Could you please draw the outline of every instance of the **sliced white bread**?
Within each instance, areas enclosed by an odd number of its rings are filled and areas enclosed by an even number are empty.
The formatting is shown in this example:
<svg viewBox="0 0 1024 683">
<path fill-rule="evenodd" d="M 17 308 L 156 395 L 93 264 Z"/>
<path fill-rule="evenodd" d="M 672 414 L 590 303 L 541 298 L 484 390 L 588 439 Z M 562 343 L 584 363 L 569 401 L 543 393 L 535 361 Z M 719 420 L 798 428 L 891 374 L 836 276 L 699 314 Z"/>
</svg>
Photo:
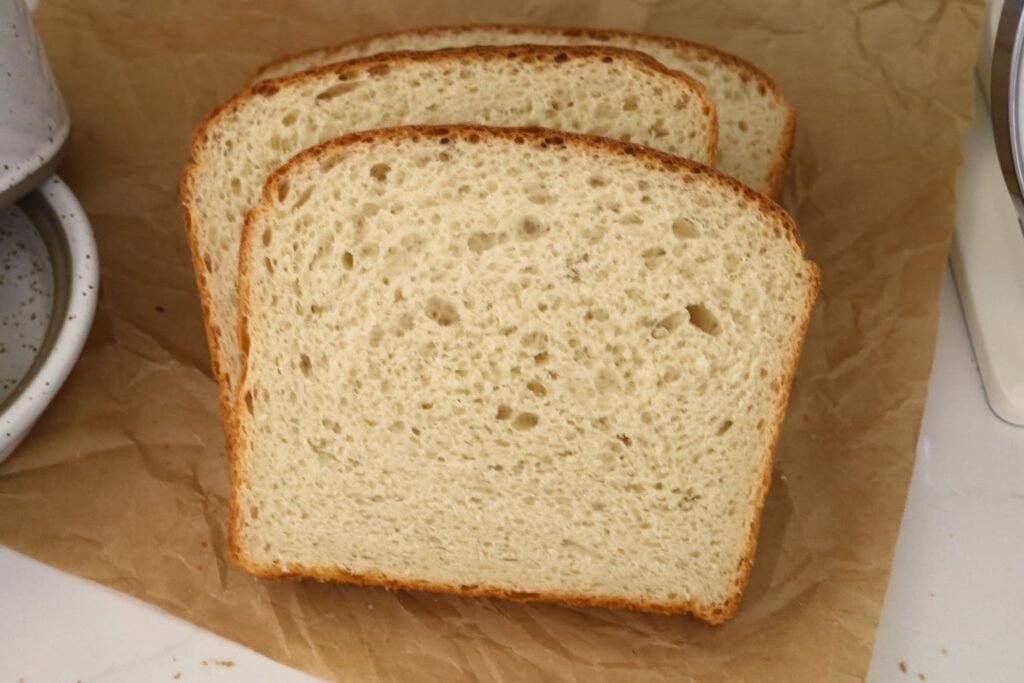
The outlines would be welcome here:
<svg viewBox="0 0 1024 683">
<path fill-rule="evenodd" d="M 234 96 L 201 125 L 193 137 L 192 163 L 182 179 L 182 198 L 215 373 L 221 385 L 222 410 L 227 417 L 230 396 L 240 367 L 237 339 L 237 278 L 238 246 L 245 214 L 257 198 L 267 174 L 299 151 L 336 135 L 390 125 L 473 122 L 495 125 L 536 125 L 567 130 L 588 131 L 641 143 L 706 163 L 713 163 L 717 128 L 714 109 L 696 82 L 637 52 L 612 48 L 494 47 L 458 49 L 427 53 L 384 54 L 255 85 Z"/>
<path fill-rule="evenodd" d="M 526 26 L 485 25 L 430 28 L 377 35 L 280 59 L 264 67 L 257 75 L 257 80 L 296 72 L 329 63 L 381 52 L 400 50 L 423 50 L 473 45 L 506 45 L 526 43 L 556 45 L 612 45 L 641 51 L 651 55 L 670 68 L 682 71 L 702 82 L 717 107 L 720 128 L 717 167 L 763 193 L 775 197 L 781 190 L 795 131 L 795 113 L 774 82 L 760 70 L 742 59 L 707 46 L 678 39 L 617 31 Z"/>
<path fill-rule="evenodd" d="M 542 130 L 457 126 L 382 130 L 348 136 L 305 151 L 272 175 L 246 225 L 241 254 L 241 329 L 245 369 L 236 400 L 230 540 L 233 556 L 248 571 L 265 577 L 296 576 L 395 587 L 695 614 L 707 622 L 719 623 L 736 613 L 750 568 L 776 441 L 818 280 L 817 268 L 806 259 L 793 222 L 776 204 L 718 172 L 639 146 Z"/>
</svg>

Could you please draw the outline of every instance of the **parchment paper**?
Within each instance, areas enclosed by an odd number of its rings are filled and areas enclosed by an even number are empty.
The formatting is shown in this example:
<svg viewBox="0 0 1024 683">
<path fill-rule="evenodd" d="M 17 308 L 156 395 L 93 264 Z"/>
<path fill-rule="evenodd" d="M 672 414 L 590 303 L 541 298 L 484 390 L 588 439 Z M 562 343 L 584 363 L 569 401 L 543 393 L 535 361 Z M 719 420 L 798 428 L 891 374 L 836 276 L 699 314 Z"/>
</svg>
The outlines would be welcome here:
<svg viewBox="0 0 1024 683">
<path fill-rule="evenodd" d="M 907 488 L 934 343 L 939 285 L 952 227 L 957 144 L 972 115 L 972 72 L 982 2 L 797 0 L 659 2 L 655 0 L 526 0 L 522 3 L 386 0 L 218 3 L 205 0 L 44 0 L 36 19 L 71 112 L 74 133 L 62 174 L 84 204 L 96 231 L 102 258 L 102 298 L 94 332 L 76 371 L 22 449 L 0 468 L 0 542 L 55 566 L 120 589 L 295 667 L 339 681 L 428 680 L 847 681 L 865 676 Z M 784 198 L 824 276 L 822 292 L 809 332 L 781 442 L 751 582 L 739 617 L 722 628 L 704 627 L 691 619 L 308 583 L 259 581 L 244 574 L 225 558 L 228 467 L 176 191 L 193 126 L 269 57 L 382 30 L 461 21 L 510 21 L 612 27 L 677 35 L 711 43 L 749 58 L 772 74 L 799 111 L 798 136 Z"/>
</svg>

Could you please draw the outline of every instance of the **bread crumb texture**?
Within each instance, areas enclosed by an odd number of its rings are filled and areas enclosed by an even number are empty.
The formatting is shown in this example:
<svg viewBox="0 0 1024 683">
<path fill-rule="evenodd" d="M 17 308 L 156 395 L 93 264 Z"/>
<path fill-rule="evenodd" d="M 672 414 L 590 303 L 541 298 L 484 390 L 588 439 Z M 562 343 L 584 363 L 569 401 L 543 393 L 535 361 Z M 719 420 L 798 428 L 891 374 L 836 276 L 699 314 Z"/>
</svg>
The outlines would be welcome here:
<svg viewBox="0 0 1024 683">
<path fill-rule="evenodd" d="M 714 621 L 742 590 L 775 436 L 817 278 L 786 215 L 769 202 L 710 171 L 590 139 L 468 128 L 385 131 L 322 146 L 299 157 L 269 180 L 263 204 L 250 218 L 242 255 L 246 372 L 239 391 L 233 546 L 245 566 L 266 574 L 377 577 L 397 585 L 431 585 L 464 592 L 502 592 L 700 613 Z"/>
<path fill-rule="evenodd" d="M 195 262 L 203 288 L 214 360 L 227 392 L 236 384 L 239 360 L 236 330 L 238 242 L 246 212 L 257 201 L 263 181 L 269 173 L 302 149 L 345 133 L 394 125 L 471 122 L 500 126 L 533 125 L 562 130 L 591 133 L 640 143 L 704 163 L 712 161 L 717 130 L 712 109 L 696 84 L 664 69 L 643 55 L 615 49 L 522 47 L 457 49 L 439 54 L 387 55 L 329 70 L 263 83 L 230 101 L 198 131 L 193 148 L 194 163 L 185 181 L 185 203 L 190 216 Z M 373 179 L 387 172 L 382 164 Z"/>
</svg>

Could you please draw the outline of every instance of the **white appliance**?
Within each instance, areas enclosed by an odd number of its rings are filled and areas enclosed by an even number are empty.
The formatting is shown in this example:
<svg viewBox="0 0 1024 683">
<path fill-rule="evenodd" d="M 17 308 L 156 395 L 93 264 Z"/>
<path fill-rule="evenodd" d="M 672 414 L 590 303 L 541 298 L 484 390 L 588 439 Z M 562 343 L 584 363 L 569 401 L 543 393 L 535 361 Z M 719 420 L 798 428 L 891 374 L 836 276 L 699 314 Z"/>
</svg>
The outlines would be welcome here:
<svg viewBox="0 0 1024 683">
<path fill-rule="evenodd" d="M 1020 88 L 1024 80 L 1024 0 L 991 3 L 982 32 L 979 54 L 976 121 L 963 142 L 964 163 L 957 186 L 957 224 L 951 252 L 952 265 L 989 403 L 995 413 L 1012 424 L 1024 425 L 1024 224 L 1020 221 L 1024 211 L 1024 91 Z"/>
</svg>

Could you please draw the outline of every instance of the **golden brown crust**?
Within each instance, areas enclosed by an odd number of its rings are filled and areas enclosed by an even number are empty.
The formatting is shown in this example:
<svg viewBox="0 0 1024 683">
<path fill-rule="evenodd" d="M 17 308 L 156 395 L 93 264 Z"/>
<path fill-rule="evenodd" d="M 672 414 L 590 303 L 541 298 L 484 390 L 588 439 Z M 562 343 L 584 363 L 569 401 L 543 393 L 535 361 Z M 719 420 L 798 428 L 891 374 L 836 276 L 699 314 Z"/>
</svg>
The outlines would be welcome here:
<svg viewBox="0 0 1024 683">
<path fill-rule="evenodd" d="M 444 26 L 386 32 L 347 41 L 336 45 L 308 50 L 278 58 L 260 67 L 251 82 L 265 80 L 262 75 L 270 70 L 289 63 L 318 55 L 324 61 L 346 50 L 365 46 L 377 40 L 405 36 L 441 36 L 476 31 L 502 32 L 514 35 L 536 33 L 574 38 L 585 37 L 601 43 L 616 39 L 624 39 L 649 42 L 699 58 L 728 66 L 740 73 L 743 80 L 754 80 L 763 86 L 787 112 L 785 125 L 774 156 L 774 162 L 765 180 L 768 196 L 777 197 L 781 191 L 794 139 L 795 125 L 795 110 L 784 97 L 779 87 L 765 72 L 746 60 L 704 44 L 671 37 L 616 30 L 573 27 L 552 27 L 525 25 L 472 24 L 466 25 Z"/>
<path fill-rule="evenodd" d="M 467 584 L 453 585 L 414 580 L 395 579 L 382 573 L 364 574 L 355 574 L 338 569 L 325 570 L 305 567 L 297 564 L 282 568 L 252 564 L 242 558 L 232 557 L 249 574 L 268 579 L 314 579 L 320 581 L 329 581 L 399 590 L 411 590 L 451 594 L 473 597 L 490 597 L 522 602 L 551 602 L 576 606 L 624 609 L 666 614 L 690 614 L 701 620 L 713 625 L 723 624 L 729 618 L 724 607 L 708 607 L 692 601 L 665 603 L 627 599 L 614 596 L 591 596 L 553 592 L 525 592 L 478 584 Z"/>
<path fill-rule="evenodd" d="M 741 559 L 732 595 L 721 604 L 703 604 L 692 601 L 661 603 L 615 597 L 554 593 L 524 593 L 486 585 L 446 585 L 423 581 L 395 579 L 382 573 L 357 575 L 338 569 L 312 568 L 297 564 L 268 566 L 248 561 L 238 543 L 241 527 L 237 498 L 241 483 L 240 459 L 244 451 L 245 438 L 239 417 L 233 421 L 230 453 L 232 476 L 229 534 L 229 548 L 233 560 L 246 571 L 264 578 L 310 578 L 400 589 L 442 592 L 462 595 L 495 597 L 521 601 L 544 601 L 586 606 L 620 608 L 671 614 L 688 613 L 710 624 L 721 624 L 736 615 L 752 567 L 763 502 L 769 486 L 775 449 L 801 347 L 818 289 L 818 267 L 806 260 L 808 266 L 809 288 L 805 315 L 787 370 L 779 400 L 773 439 L 766 457 L 764 478 L 756 497 L 754 521 L 751 527 L 747 551 Z M 589 135 L 566 133 L 538 128 L 499 128 L 471 125 L 448 126 L 408 126 L 354 133 L 327 141 L 303 151 L 272 173 L 264 184 L 261 201 L 247 214 L 240 251 L 239 294 L 239 336 L 243 340 L 247 339 L 249 299 L 248 246 L 257 216 L 271 209 L 279 182 L 295 168 L 311 160 L 317 160 L 333 151 L 356 145 L 424 138 L 437 138 L 440 144 L 449 144 L 456 139 L 475 144 L 486 138 L 512 141 L 518 144 L 531 144 L 541 147 L 576 147 L 632 157 L 649 168 L 689 175 L 702 175 L 731 188 L 785 225 L 788 237 L 803 251 L 804 247 L 794 222 L 776 203 L 732 178 L 713 169 L 642 146 Z M 243 373 L 238 385 L 233 412 L 237 417 L 243 409 L 244 370 L 248 360 L 248 344 L 242 342 Z"/>
<path fill-rule="evenodd" d="M 795 139 L 796 125 L 796 111 L 788 101 L 782 100 L 787 112 L 786 123 L 776 151 L 774 162 L 766 181 L 768 195 L 774 198 L 778 198 L 782 191 Z"/>
</svg>

